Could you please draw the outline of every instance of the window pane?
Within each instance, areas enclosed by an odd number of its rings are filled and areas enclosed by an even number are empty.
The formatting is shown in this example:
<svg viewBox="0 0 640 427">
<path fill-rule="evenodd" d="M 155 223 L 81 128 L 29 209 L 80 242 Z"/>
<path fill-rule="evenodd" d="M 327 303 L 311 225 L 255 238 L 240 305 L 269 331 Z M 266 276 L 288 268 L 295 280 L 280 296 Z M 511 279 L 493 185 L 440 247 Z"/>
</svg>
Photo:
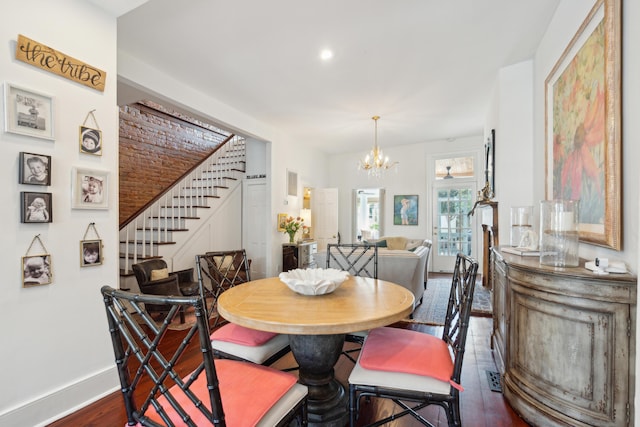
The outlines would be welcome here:
<svg viewBox="0 0 640 427">
<path fill-rule="evenodd" d="M 454 178 L 469 178 L 474 177 L 474 161 L 473 157 L 457 157 L 459 158 L 437 159 L 435 162 L 435 174 L 436 180 Z"/>
</svg>

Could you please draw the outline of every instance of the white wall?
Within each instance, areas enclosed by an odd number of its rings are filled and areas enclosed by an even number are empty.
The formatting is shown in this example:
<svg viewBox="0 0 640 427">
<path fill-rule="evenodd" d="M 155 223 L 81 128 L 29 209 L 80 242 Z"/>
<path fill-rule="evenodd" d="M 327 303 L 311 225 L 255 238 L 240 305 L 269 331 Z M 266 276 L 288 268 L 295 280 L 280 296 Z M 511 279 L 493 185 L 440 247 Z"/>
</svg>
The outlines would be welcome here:
<svg viewBox="0 0 640 427">
<path fill-rule="evenodd" d="M 118 112 L 116 100 L 116 19 L 83 0 L 34 0 L 29 2 L 4 2 L 0 35 L 0 74 L 5 81 L 54 96 L 55 142 L 0 131 L 0 205 L 0 222 L 3 226 L 2 243 L 0 247 L 0 271 L 4 273 L 0 298 L 0 317 L 2 321 L 0 363 L 3 369 L 0 391 L 0 426 L 33 426 L 83 404 L 105 392 L 114 390 L 117 383 L 103 303 L 99 291 L 102 285 L 118 286 L 118 168 Z M 15 60 L 16 40 L 19 33 L 107 72 L 106 87 L 103 93 Z M 110 171 L 109 210 L 71 210 L 71 168 L 77 166 Z M 22 288 L 21 260 L 35 235 L 40 236 L 52 260 L 53 284 L 30 288 Z M 18 156 L 21 151 L 52 156 L 52 185 L 48 187 L 18 185 Z M 20 191 L 51 192 L 53 199 L 53 222 L 48 224 L 20 224 Z M 88 112 L 93 109 L 103 134 L 104 148 L 102 157 L 85 155 L 78 152 L 78 131 Z M 94 222 L 104 245 L 104 263 L 99 266 L 81 269 L 79 245 L 90 222 Z"/>
<path fill-rule="evenodd" d="M 499 204 L 499 222 L 500 244 L 507 244 L 510 240 L 510 207 L 515 206 L 523 206 L 532 205 L 537 209 L 539 200 L 533 199 L 533 181 L 535 175 L 533 169 L 533 87 L 532 83 L 533 73 L 533 66 L 532 61 L 527 61 L 501 69 L 499 75 L 499 124 L 496 137 L 496 163 L 500 165 L 496 169 L 496 175 L 500 185 L 496 184 L 496 200 L 504 202 Z"/>
<path fill-rule="evenodd" d="M 501 69 L 496 79 L 496 85 L 488 111 L 485 126 L 485 141 L 492 128 L 496 130 L 495 153 L 495 169 L 496 181 L 495 198 L 498 202 L 499 236 L 499 244 L 510 244 L 510 210 L 512 206 L 534 206 L 534 213 L 538 207 L 540 201 L 534 198 L 533 185 L 535 174 L 533 168 L 533 61 L 529 60 Z"/>
</svg>

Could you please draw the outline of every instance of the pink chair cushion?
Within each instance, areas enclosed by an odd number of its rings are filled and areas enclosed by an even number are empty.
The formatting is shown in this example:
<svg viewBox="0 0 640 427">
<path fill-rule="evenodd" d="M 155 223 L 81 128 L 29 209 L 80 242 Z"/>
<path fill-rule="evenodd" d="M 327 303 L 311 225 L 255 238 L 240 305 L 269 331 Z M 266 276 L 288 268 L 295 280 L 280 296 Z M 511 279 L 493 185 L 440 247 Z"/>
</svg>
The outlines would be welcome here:
<svg viewBox="0 0 640 427">
<path fill-rule="evenodd" d="M 294 375 L 251 363 L 222 359 L 217 359 L 215 363 L 221 392 L 221 398 L 227 426 L 255 426 L 268 411 L 297 381 Z M 177 386 L 173 385 L 170 389 L 177 401 L 185 409 L 196 425 L 205 426 L 212 424 L 203 415 L 191 402 L 182 391 L 176 391 Z M 209 399 L 206 380 L 206 376 L 203 371 L 192 385 L 191 389 L 198 398 L 204 402 L 206 407 L 210 410 Z M 164 396 L 157 399 L 175 425 L 184 425 L 183 421 Z M 161 419 L 151 405 L 145 414 L 154 421 L 161 423 Z"/>
<path fill-rule="evenodd" d="M 262 345 L 277 335 L 276 333 L 261 331 L 240 326 L 232 323 L 229 323 L 219 328 L 210 335 L 210 340 L 215 340 L 228 342 L 250 346 L 258 346 Z"/>
<path fill-rule="evenodd" d="M 453 362 L 447 344 L 441 339 L 432 335 L 409 330 L 387 327 L 380 327 L 370 331 L 361 352 L 359 363 L 363 368 L 374 370 L 405 373 L 431 377 L 441 381 L 449 382 L 456 389 L 463 391 L 463 387 L 450 379 L 453 372 Z"/>
</svg>

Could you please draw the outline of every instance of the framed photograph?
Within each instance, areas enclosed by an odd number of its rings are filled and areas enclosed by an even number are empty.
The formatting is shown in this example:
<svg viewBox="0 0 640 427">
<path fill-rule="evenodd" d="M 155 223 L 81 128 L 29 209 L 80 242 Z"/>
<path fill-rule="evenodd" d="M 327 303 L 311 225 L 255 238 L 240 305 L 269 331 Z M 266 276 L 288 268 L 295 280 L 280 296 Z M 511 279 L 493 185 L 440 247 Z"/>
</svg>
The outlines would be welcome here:
<svg viewBox="0 0 640 427">
<path fill-rule="evenodd" d="M 19 156 L 19 183 L 24 184 L 48 186 L 51 185 L 51 157 L 46 155 L 37 154 L 31 153 L 21 152 Z"/>
<path fill-rule="evenodd" d="M 579 236 L 581 241 L 620 250 L 622 229 L 621 216 L 621 73 L 620 0 L 598 0 L 545 81 L 546 199 L 579 200 Z"/>
<path fill-rule="evenodd" d="M 97 266 L 102 264 L 103 257 L 102 250 L 102 240 L 84 240 L 80 242 L 80 266 L 83 267 Z"/>
<path fill-rule="evenodd" d="M 4 91 L 5 131 L 17 134 L 25 135 L 50 140 L 54 140 L 53 100 L 51 96 L 40 93 L 5 82 L 4 87 Z"/>
<path fill-rule="evenodd" d="M 102 156 L 102 133 L 99 129 L 95 129 L 83 126 L 80 126 L 79 137 L 79 149 L 81 153 Z"/>
<path fill-rule="evenodd" d="M 394 225 L 418 225 L 418 195 L 394 195 Z"/>
<path fill-rule="evenodd" d="M 277 230 L 280 232 L 285 232 L 285 230 L 282 226 L 288 217 L 288 214 L 284 213 L 279 213 L 277 217 Z"/>
<path fill-rule="evenodd" d="M 23 275 L 22 277 L 23 287 L 27 287 L 40 285 L 44 285 L 52 283 L 51 255 L 47 254 L 43 254 L 41 255 L 31 255 L 22 257 L 22 267 Z"/>
<path fill-rule="evenodd" d="M 52 223 L 52 193 L 32 192 L 21 192 L 21 223 Z"/>
<path fill-rule="evenodd" d="M 108 209 L 108 185 L 109 171 L 92 170 L 77 168 L 73 168 L 72 173 L 72 207 L 78 209 Z"/>
</svg>

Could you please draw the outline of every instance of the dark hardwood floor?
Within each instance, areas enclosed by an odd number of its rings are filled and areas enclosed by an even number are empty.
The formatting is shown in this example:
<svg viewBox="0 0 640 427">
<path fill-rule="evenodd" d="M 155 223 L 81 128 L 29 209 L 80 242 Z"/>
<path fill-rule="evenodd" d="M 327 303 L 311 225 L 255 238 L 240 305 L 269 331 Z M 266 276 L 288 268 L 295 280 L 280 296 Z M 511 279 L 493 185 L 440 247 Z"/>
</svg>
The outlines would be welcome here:
<svg viewBox="0 0 640 427">
<path fill-rule="evenodd" d="M 462 382 L 465 389 L 461 394 L 461 414 L 464 427 L 529 426 L 511 408 L 501 393 L 491 391 L 485 370 L 496 371 L 495 365 L 489 343 L 492 320 L 487 317 L 472 317 L 468 336 L 463 369 Z M 123 403 L 119 390 L 78 411 L 49 425 L 53 427 L 69 427 L 90 426 L 103 427 L 122 426 L 126 424 L 126 417 Z M 392 403 L 384 400 L 372 399 L 370 404 L 364 406 L 359 418 L 362 422 L 375 418 L 377 414 L 387 414 L 397 410 Z M 446 416 L 437 406 L 421 410 L 436 426 L 446 426 Z M 336 366 L 336 376 L 341 382 L 346 383 L 352 364 L 348 359 L 341 357 Z M 406 327 L 437 335 L 441 334 L 441 327 L 418 324 L 403 324 L 394 326 Z M 387 425 L 395 427 L 412 427 L 421 425 L 409 415 Z M 198 352 L 194 350 L 185 360 L 185 373 L 190 372 L 197 363 Z M 274 367 L 283 368 L 296 365 L 293 358 L 289 355 L 275 363 Z M 178 331 L 171 331 L 170 341 L 166 344 L 177 346 L 184 332 Z"/>
</svg>

